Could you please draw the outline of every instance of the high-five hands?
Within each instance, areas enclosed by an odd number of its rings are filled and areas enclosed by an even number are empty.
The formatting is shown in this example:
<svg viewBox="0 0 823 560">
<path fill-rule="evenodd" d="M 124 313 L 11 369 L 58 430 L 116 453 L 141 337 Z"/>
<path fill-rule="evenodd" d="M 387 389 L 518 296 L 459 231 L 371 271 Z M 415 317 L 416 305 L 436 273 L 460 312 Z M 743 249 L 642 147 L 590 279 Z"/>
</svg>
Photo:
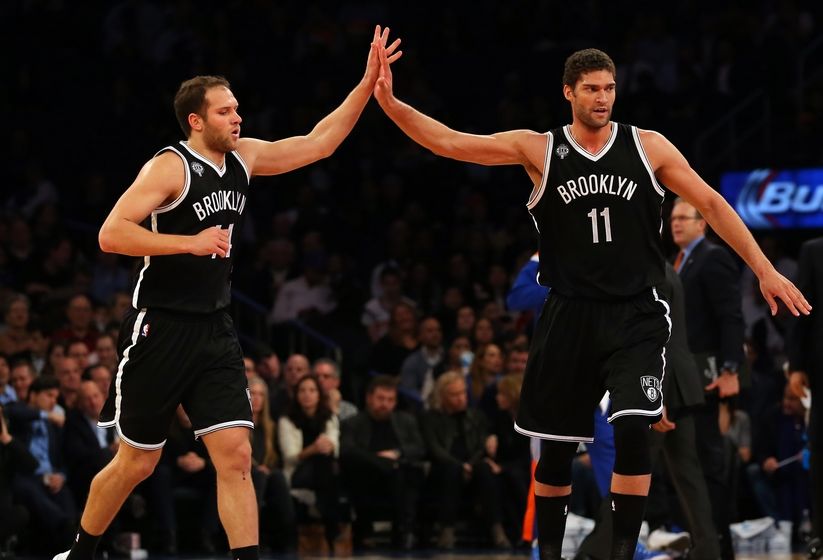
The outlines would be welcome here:
<svg viewBox="0 0 823 560">
<path fill-rule="evenodd" d="M 379 39 L 373 42 L 373 51 L 376 47 L 378 57 L 379 67 L 379 71 L 374 90 L 375 96 L 380 104 L 392 94 L 392 75 L 390 64 L 394 62 L 402 56 L 402 51 L 395 52 L 400 43 L 400 39 L 395 40 L 391 45 L 387 46 L 389 28 L 386 27 Z M 376 29 L 375 38 L 380 30 L 379 24 Z"/>
<path fill-rule="evenodd" d="M 402 51 L 396 51 L 401 42 L 399 38 L 395 40 L 388 46 L 388 40 L 390 29 L 387 27 L 381 30 L 381 25 L 376 25 L 364 77 L 364 81 L 373 86 L 378 78 L 383 75 L 383 64 L 388 70 L 388 65 L 399 59 L 402 55 Z"/>
</svg>

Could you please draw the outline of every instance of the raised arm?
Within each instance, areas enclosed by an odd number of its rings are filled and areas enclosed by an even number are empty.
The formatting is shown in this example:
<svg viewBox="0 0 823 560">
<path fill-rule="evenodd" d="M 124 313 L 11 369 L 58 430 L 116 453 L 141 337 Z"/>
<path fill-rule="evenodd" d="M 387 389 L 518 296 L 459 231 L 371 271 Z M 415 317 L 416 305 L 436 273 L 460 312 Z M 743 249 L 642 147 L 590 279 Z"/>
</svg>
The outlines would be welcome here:
<svg viewBox="0 0 823 560">
<path fill-rule="evenodd" d="M 146 163 L 132 184 L 119 199 L 104 222 L 98 236 L 102 251 L 134 256 L 146 256 L 190 253 L 203 256 L 214 254 L 224 257 L 228 248 L 228 231 L 217 227 L 205 229 L 195 236 L 175 235 L 156 233 L 140 225 L 154 210 L 172 202 L 180 196 L 185 180 L 185 170 L 182 158 L 171 152 L 164 152 Z"/>
<path fill-rule="evenodd" d="M 379 45 L 380 71 L 374 90 L 376 99 L 389 118 L 406 134 L 417 143 L 438 155 L 458 160 L 486 165 L 522 164 L 536 182 L 541 174 L 546 142 L 545 136 L 529 130 L 518 130 L 487 135 L 468 134 L 454 130 L 417 110 L 396 98 L 393 93 L 393 79 L 388 51 Z"/>
<path fill-rule="evenodd" d="M 379 71 L 379 59 L 378 46 L 388 52 L 389 63 L 397 59 L 402 55 L 402 51 L 395 52 L 400 43 L 399 38 L 387 47 L 389 27 L 381 31 L 380 26 L 376 26 L 367 61 L 366 70 L 360 82 L 337 108 L 324 118 L 306 135 L 292 137 L 272 142 L 249 138 L 240 139 L 238 150 L 251 171 L 252 175 L 276 175 L 296 169 L 330 156 L 350 133 L 371 96 Z"/>
<path fill-rule="evenodd" d="M 741 219 L 721 195 L 707 184 L 691 167 L 683 155 L 662 135 L 649 131 L 640 131 L 641 141 L 659 181 L 695 207 L 723 240 L 729 244 L 754 272 L 759 279 L 761 292 L 768 303 L 773 315 L 777 313 L 777 305 L 775 298 L 780 299 L 794 315 L 809 314 L 811 307 L 801 292 L 787 279 L 779 274 L 764 254 Z"/>
</svg>

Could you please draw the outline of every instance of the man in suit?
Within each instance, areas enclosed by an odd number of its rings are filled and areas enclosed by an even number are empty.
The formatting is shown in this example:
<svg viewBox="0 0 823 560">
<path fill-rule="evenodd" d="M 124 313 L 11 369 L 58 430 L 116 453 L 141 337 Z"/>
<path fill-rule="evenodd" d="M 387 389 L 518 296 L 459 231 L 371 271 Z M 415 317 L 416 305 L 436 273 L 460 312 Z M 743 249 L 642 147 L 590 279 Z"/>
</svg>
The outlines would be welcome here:
<svg viewBox="0 0 823 560">
<path fill-rule="evenodd" d="M 393 509 L 393 528 L 395 544 L 399 547 L 407 550 L 413 547 L 415 540 L 412 529 L 417 509 L 417 502 L 423 479 L 422 461 L 425 455 L 425 446 L 415 418 L 409 414 L 395 410 L 397 402 L 397 381 L 389 376 L 375 376 L 369 384 L 366 395 L 366 409 L 343 422 L 341 429 L 341 467 L 351 490 L 358 523 L 356 529 L 358 540 L 364 537 L 364 523 L 370 521 L 367 512 L 369 506 L 387 502 L 386 495 L 390 496 Z"/>
<path fill-rule="evenodd" d="M 823 321 L 819 311 L 814 314 L 798 320 L 791 334 L 789 341 L 790 374 L 789 381 L 793 394 L 802 399 L 807 398 L 807 388 L 815 395 L 811 408 L 808 429 L 811 464 L 813 526 L 813 538 L 809 544 L 808 557 L 814 559 L 823 557 L 823 546 L 820 541 L 823 536 L 823 459 L 820 455 L 823 451 L 823 407 L 820 402 L 823 396 Z M 823 236 L 806 242 L 801 247 L 798 266 L 798 287 L 804 290 L 811 305 L 820 304 L 823 293 Z"/>
<path fill-rule="evenodd" d="M 51 540 L 50 545 L 60 546 L 69 539 L 75 527 L 76 519 L 76 507 L 72 496 L 65 484 L 66 478 L 61 443 L 61 431 L 54 423 L 48 420 L 48 414 L 55 406 L 59 392 L 59 383 L 54 377 L 40 377 L 33 382 L 29 391 L 29 408 L 39 413 L 35 419 L 23 422 L 17 421 L 11 426 L 13 435 L 27 448 L 37 461 L 38 465 L 34 473 L 17 475 L 12 483 L 16 499 L 28 509 L 36 523 L 48 530 L 47 540 Z"/>
<path fill-rule="evenodd" d="M 674 264 L 682 282 L 684 291 L 687 339 L 703 377 L 706 405 L 695 411 L 694 417 L 696 432 L 699 436 L 696 442 L 711 500 L 715 526 L 720 537 L 722 559 L 733 560 L 734 556 L 729 528 L 731 498 L 725 478 L 726 451 L 718 423 L 719 399 L 735 397 L 739 392 L 738 368 L 743 359 L 744 328 L 739 287 L 739 269 L 728 250 L 705 239 L 707 223 L 694 206 L 679 198 L 674 203 L 670 219 L 673 240 L 680 249 Z"/>
<path fill-rule="evenodd" d="M 78 503 L 84 504 L 93 478 L 113 457 L 118 445 L 113 438 L 113 431 L 98 427 L 97 422 L 105 397 L 95 381 L 86 380 L 81 383 L 78 398 L 78 409 L 68 411 L 64 432 L 64 452 L 69 474 L 70 487 Z"/>
</svg>

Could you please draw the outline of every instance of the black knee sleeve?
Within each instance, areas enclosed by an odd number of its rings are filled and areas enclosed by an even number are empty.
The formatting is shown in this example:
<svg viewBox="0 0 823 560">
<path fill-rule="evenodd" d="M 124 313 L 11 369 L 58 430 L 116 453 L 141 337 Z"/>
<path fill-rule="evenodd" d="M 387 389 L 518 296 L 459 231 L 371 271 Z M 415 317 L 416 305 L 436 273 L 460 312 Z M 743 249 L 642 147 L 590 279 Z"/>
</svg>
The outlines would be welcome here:
<svg viewBox="0 0 823 560">
<path fill-rule="evenodd" d="M 572 442 L 562 442 L 547 440 L 541 440 L 540 458 L 535 471 L 535 480 L 540 483 L 555 486 L 567 486 L 572 484 L 572 472 L 571 465 L 579 444 Z"/>
<path fill-rule="evenodd" d="M 614 473 L 630 476 L 651 474 L 651 462 L 649 434 L 650 429 L 648 419 L 641 416 L 626 416 L 615 419 L 612 423 L 614 431 L 615 456 Z"/>
</svg>

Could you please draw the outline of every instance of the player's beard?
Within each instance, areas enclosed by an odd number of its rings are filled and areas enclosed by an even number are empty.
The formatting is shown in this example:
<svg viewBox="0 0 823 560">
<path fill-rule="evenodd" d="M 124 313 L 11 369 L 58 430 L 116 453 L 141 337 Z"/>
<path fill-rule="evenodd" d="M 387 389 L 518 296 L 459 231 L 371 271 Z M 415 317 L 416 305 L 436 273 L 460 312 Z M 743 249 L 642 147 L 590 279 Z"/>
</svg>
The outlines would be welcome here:
<svg viewBox="0 0 823 560">
<path fill-rule="evenodd" d="M 585 126 L 592 129 L 599 129 L 609 125 L 611 116 L 611 109 L 608 109 L 605 115 L 606 119 L 603 121 L 594 118 L 594 111 L 581 111 L 578 115 L 578 120 Z"/>
<path fill-rule="evenodd" d="M 227 153 L 233 151 L 235 147 L 232 135 L 222 136 L 210 129 L 206 129 L 204 132 L 203 139 L 209 149 L 222 153 Z"/>
</svg>

